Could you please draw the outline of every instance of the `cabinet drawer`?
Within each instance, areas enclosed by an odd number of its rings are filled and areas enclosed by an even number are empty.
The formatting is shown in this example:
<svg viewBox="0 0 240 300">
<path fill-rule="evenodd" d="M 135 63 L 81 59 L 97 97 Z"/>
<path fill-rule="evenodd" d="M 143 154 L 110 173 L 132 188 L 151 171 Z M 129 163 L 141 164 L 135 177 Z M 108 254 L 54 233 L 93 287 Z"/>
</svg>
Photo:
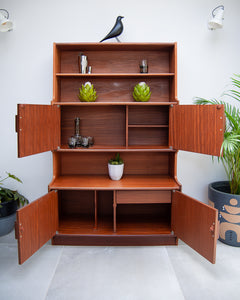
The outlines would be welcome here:
<svg viewBox="0 0 240 300">
<path fill-rule="evenodd" d="M 116 194 L 116 202 L 120 204 L 132 204 L 137 203 L 135 204 L 146 203 L 171 203 L 171 191 L 156 191 L 145 190 L 141 191 L 117 191 Z"/>
</svg>

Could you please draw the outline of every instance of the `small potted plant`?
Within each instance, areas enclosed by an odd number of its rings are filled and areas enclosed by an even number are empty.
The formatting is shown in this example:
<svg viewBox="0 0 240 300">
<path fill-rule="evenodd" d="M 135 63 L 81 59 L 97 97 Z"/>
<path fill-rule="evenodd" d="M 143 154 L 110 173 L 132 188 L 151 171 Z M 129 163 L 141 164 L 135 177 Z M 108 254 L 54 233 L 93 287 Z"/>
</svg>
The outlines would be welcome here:
<svg viewBox="0 0 240 300">
<path fill-rule="evenodd" d="M 219 239 L 226 244 L 240 247 L 240 110 L 236 103 L 235 107 L 230 101 L 215 100 L 217 99 L 208 100 L 201 98 L 196 98 L 194 102 L 197 104 L 223 104 L 225 108 L 226 122 L 226 126 L 224 134 L 224 139 L 221 150 L 221 155 L 219 159 L 222 163 L 225 169 L 228 181 L 221 181 L 210 183 L 208 189 L 208 196 L 210 204 L 216 208 L 219 211 L 220 235 Z M 235 75 L 235 78 L 232 78 L 232 84 L 233 88 L 222 95 L 230 97 L 230 100 L 240 102 L 240 75 Z"/>
<path fill-rule="evenodd" d="M 120 180 L 122 178 L 124 167 L 124 163 L 122 159 L 121 158 L 119 153 L 117 153 L 115 157 L 109 160 L 108 165 L 108 169 L 110 178 L 113 180 Z"/>
<path fill-rule="evenodd" d="M 7 234 L 13 229 L 16 216 L 16 210 L 20 207 L 30 202 L 27 199 L 16 191 L 2 186 L 4 181 L 10 178 L 22 183 L 22 182 L 19 178 L 12 174 L 8 173 L 6 177 L 0 180 L 0 232 L 0 236 L 6 235 Z"/>
</svg>

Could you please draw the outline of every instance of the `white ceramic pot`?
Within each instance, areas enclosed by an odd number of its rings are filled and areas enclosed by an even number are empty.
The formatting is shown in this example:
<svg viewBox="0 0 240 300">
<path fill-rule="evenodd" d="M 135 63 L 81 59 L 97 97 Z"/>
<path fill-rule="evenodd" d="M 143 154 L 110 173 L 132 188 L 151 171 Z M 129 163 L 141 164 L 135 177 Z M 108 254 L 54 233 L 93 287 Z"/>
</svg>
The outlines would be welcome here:
<svg viewBox="0 0 240 300">
<path fill-rule="evenodd" d="M 113 180 L 120 180 L 123 174 L 124 166 L 124 164 L 116 165 L 108 164 L 109 177 Z"/>
</svg>

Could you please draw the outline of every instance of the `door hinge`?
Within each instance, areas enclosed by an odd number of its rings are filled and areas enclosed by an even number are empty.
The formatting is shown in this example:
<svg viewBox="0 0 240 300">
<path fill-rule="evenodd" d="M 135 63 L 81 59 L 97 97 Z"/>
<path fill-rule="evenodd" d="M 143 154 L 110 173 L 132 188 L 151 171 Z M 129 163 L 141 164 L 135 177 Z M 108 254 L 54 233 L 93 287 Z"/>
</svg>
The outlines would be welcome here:
<svg viewBox="0 0 240 300">
<path fill-rule="evenodd" d="M 19 225 L 19 229 L 18 233 L 19 233 L 18 237 L 19 239 L 22 238 L 24 230 L 24 229 L 21 223 Z"/>
<path fill-rule="evenodd" d="M 23 237 L 22 236 L 24 231 L 24 229 L 21 223 L 17 224 L 19 223 L 15 222 L 15 239 L 19 239 Z"/>
<path fill-rule="evenodd" d="M 215 235 L 215 222 L 213 222 L 209 229 L 210 232 L 213 238 Z"/>
</svg>

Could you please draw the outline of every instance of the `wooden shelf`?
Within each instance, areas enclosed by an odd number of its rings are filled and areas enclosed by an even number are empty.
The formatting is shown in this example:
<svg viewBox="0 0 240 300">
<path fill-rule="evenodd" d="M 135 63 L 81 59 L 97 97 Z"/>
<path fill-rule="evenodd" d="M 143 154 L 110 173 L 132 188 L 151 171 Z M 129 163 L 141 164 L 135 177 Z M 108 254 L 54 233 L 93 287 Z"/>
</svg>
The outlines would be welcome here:
<svg viewBox="0 0 240 300">
<path fill-rule="evenodd" d="M 50 184 L 49 187 L 52 190 L 136 190 L 179 190 L 180 186 L 174 179 L 169 176 L 153 175 L 124 175 L 122 179 L 118 181 L 114 181 L 110 179 L 107 175 L 67 175 L 65 176 L 56 177 Z"/>
<path fill-rule="evenodd" d="M 89 74 L 75 73 L 56 73 L 56 76 L 59 77 L 82 77 L 86 78 L 97 77 L 108 77 L 112 78 L 117 77 L 125 77 L 123 78 L 130 77 L 147 77 L 145 78 L 152 77 L 172 77 L 176 75 L 173 73 L 93 73 Z"/>
<path fill-rule="evenodd" d="M 168 125 L 128 125 L 129 128 L 167 128 L 170 126 Z"/>
<path fill-rule="evenodd" d="M 147 106 L 167 106 L 176 105 L 178 104 L 178 100 L 169 102 L 166 101 L 166 102 L 161 101 L 157 102 L 158 101 L 140 102 L 131 101 L 127 102 L 123 102 L 115 101 L 117 102 L 112 101 L 98 102 L 99 101 L 91 102 L 70 102 L 72 101 L 66 102 L 62 102 L 54 101 L 53 99 L 52 103 L 53 105 L 66 106 L 107 106 L 111 105 L 124 106 L 134 105 Z"/>
<path fill-rule="evenodd" d="M 171 232 L 171 225 L 169 221 L 170 220 L 165 220 L 160 217 L 151 215 L 150 216 L 142 215 L 132 215 L 126 216 L 121 215 L 123 216 L 117 216 L 117 219 L 116 234 L 122 234 L 120 235 L 129 234 L 170 234 Z"/>
<path fill-rule="evenodd" d="M 145 145 L 143 146 L 140 145 L 136 146 L 127 146 L 129 147 L 123 146 L 107 146 L 101 145 L 97 146 L 95 145 L 88 148 L 85 148 L 81 147 L 72 149 L 67 145 L 61 145 L 61 147 L 54 151 L 59 152 L 175 152 L 177 151 L 167 146 Z"/>
<path fill-rule="evenodd" d="M 59 227 L 58 232 L 61 234 L 92 234 L 96 231 L 94 228 L 94 215 L 72 215 L 68 216 L 60 217 L 59 223 Z M 112 227 L 111 224 L 110 227 Z M 110 230 L 111 229 L 107 230 L 110 231 Z"/>
<path fill-rule="evenodd" d="M 94 217 L 89 215 L 90 216 L 77 215 L 75 216 L 71 215 L 60 218 L 58 234 L 62 234 L 91 235 L 133 235 L 144 234 L 148 235 L 151 234 L 155 235 L 164 234 L 171 234 L 171 226 L 169 221 L 160 218 L 156 216 L 143 216 L 139 215 L 119 216 L 117 218 L 117 230 L 115 234 L 113 231 L 113 220 L 112 216 L 103 216 L 99 217 L 98 222 L 97 228 L 94 228 Z"/>
</svg>

